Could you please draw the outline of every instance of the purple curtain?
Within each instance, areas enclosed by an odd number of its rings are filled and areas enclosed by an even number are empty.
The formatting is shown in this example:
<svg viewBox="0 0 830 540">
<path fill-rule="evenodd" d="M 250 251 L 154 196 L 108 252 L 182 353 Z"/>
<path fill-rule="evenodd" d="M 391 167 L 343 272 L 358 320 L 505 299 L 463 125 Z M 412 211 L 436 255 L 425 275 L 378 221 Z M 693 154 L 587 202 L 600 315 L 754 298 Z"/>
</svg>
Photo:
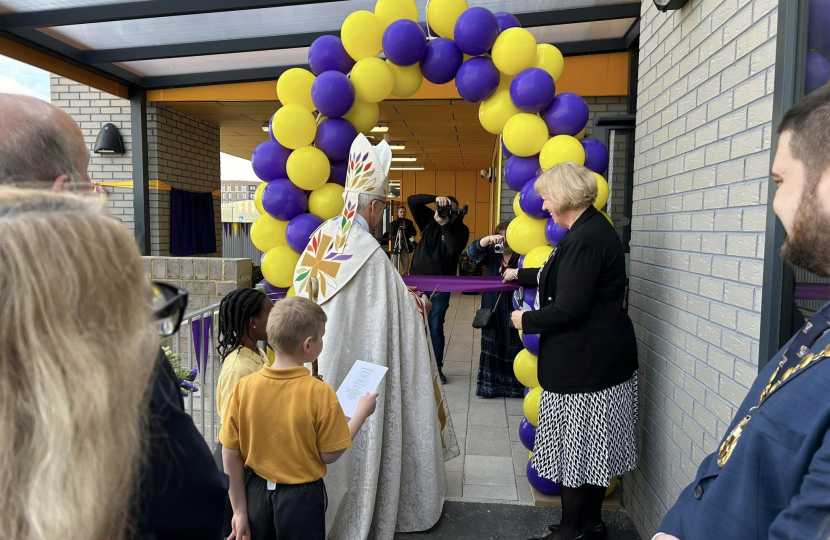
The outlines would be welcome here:
<svg viewBox="0 0 830 540">
<path fill-rule="evenodd" d="M 197 254 L 211 254 L 217 251 L 215 231 L 215 223 L 213 193 L 207 192 L 191 192 L 172 188 L 171 193 L 171 216 L 170 235 L 171 255 L 180 256 L 187 256 Z"/>
</svg>

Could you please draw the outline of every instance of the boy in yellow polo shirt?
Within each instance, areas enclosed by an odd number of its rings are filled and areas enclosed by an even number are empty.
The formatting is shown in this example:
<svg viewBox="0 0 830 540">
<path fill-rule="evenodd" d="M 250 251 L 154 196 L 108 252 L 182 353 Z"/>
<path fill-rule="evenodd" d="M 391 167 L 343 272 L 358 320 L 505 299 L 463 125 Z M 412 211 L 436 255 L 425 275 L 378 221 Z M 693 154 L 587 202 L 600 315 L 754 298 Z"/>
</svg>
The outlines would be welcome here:
<svg viewBox="0 0 830 540">
<path fill-rule="evenodd" d="M 326 493 L 322 478 L 326 472 L 326 465 L 335 462 L 347 449 L 365 421 L 375 411 L 377 392 L 361 398 L 354 416 L 348 423 L 332 387 L 313 377 L 303 365 L 316 359 L 322 350 L 322 338 L 325 331 L 326 315 L 316 303 L 302 297 L 292 297 L 276 303 L 269 317 L 267 327 L 268 341 L 276 353 L 274 363 L 239 381 L 225 407 L 220 435 L 223 451 L 224 470 L 230 478 L 229 492 L 233 510 L 233 538 L 241 540 L 325 540 Z"/>
</svg>

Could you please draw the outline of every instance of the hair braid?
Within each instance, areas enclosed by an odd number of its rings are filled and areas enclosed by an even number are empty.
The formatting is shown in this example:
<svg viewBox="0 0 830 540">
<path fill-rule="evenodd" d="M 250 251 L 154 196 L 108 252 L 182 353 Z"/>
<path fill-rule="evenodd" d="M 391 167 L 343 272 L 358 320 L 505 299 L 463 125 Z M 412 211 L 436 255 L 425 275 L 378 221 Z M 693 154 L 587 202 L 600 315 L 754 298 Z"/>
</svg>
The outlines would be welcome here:
<svg viewBox="0 0 830 540">
<path fill-rule="evenodd" d="M 253 289 L 239 289 L 231 292 L 222 299 L 219 310 L 219 334 L 217 351 L 222 361 L 242 343 L 242 337 L 247 333 L 249 320 L 260 313 L 263 303 L 267 296 L 259 290 Z"/>
</svg>

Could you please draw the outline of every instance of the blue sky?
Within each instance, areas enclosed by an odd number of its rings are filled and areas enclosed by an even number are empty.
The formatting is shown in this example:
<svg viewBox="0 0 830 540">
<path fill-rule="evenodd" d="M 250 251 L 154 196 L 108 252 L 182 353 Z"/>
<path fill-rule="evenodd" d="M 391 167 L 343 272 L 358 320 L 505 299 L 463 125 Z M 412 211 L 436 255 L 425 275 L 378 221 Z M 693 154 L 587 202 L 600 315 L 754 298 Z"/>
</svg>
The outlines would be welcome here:
<svg viewBox="0 0 830 540">
<path fill-rule="evenodd" d="M 50 102 L 50 77 L 48 72 L 10 58 L 0 55 L 0 92 L 5 93 L 23 94 L 42 99 Z"/>
</svg>

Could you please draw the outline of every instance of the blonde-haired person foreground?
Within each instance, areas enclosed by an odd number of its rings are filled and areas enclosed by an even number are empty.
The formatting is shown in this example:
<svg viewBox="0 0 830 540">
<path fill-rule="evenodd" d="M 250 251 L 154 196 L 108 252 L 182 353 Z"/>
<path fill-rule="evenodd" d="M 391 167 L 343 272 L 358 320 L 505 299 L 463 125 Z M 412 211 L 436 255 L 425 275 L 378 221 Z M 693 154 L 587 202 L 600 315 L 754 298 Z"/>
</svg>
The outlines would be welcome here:
<svg viewBox="0 0 830 540">
<path fill-rule="evenodd" d="M 135 242 L 119 222 L 106 216 L 97 199 L 0 187 L 0 385 L 0 538 L 19 540 L 122 540 L 131 533 L 146 411 L 145 397 L 158 346 L 157 329 L 151 322 L 151 292 Z"/>
<path fill-rule="evenodd" d="M 535 190 L 544 198 L 543 208 L 549 212 L 557 225 L 569 229 L 542 267 L 504 271 L 505 281 L 516 280 L 524 287 L 539 287 L 534 311 L 514 311 L 511 317 L 515 326 L 529 334 L 539 334 L 538 379 L 543 390 L 532 463 L 540 476 L 562 484 L 562 520 L 545 540 L 600 540 L 608 536 L 600 514 L 603 499 L 611 478 L 632 470 L 636 465 L 635 425 L 637 416 L 637 345 L 632 323 L 623 307 L 626 282 L 624 250 L 615 230 L 593 205 L 597 196 L 597 181 L 592 171 L 573 163 L 562 163 L 543 173 L 536 182 Z"/>
</svg>

